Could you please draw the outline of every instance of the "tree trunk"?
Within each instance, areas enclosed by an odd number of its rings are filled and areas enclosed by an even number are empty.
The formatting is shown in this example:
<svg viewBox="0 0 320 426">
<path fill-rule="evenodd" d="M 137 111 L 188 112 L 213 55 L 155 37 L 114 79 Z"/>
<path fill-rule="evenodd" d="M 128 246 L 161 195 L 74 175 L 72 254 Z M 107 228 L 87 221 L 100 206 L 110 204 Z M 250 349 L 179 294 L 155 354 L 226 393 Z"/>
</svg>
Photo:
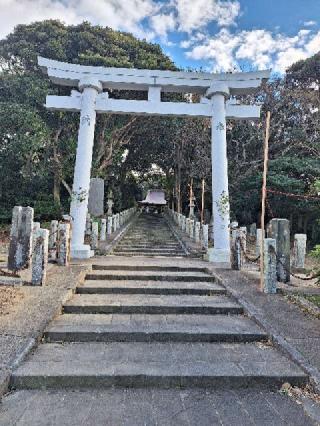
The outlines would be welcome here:
<svg viewBox="0 0 320 426">
<path fill-rule="evenodd" d="M 53 189 L 53 193 L 54 203 L 60 205 L 61 203 L 60 189 L 61 181 L 60 174 L 59 172 L 55 167 L 54 172 L 54 176 Z"/>
</svg>

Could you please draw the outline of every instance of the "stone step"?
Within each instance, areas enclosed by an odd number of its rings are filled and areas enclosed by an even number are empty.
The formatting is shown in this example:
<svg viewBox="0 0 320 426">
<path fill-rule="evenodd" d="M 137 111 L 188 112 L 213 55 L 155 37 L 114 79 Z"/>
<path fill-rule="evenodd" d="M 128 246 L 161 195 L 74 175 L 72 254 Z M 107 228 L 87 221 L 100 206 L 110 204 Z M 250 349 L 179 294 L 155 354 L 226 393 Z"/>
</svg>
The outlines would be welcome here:
<svg viewBox="0 0 320 426">
<path fill-rule="evenodd" d="M 140 257 L 147 257 L 151 258 L 156 257 L 162 257 L 163 259 L 168 258 L 181 258 L 186 256 L 187 255 L 183 252 L 171 253 L 160 252 L 156 253 L 157 252 L 151 253 L 146 251 L 134 252 L 113 251 L 112 254 L 116 256 Z"/>
<path fill-rule="evenodd" d="M 100 388 L 113 386 L 134 387 L 196 387 L 235 388 L 261 386 L 279 388 L 285 381 L 295 386 L 301 386 L 307 383 L 307 376 L 294 364 L 273 348 L 257 343 L 240 344 L 234 343 L 162 343 L 128 342 L 90 343 L 47 343 L 40 345 L 36 352 L 13 373 L 11 379 L 11 386 L 16 389 L 28 388 L 33 389 L 56 388 Z"/>
<path fill-rule="evenodd" d="M 178 271 L 164 271 L 166 272 L 158 271 L 129 271 L 109 270 L 108 272 L 102 271 L 94 271 L 86 274 L 86 280 L 128 280 L 143 281 L 147 280 L 166 281 L 181 281 L 188 282 L 186 281 L 209 282 L 215 282 L 215 277 L 209 274 L 201 272 L 185 272 L 182 274 Z"/>
<path fill-rule="evenodd" d="M 133 314 L 204 314 L 208 315 L 219 314 L 243 314 L 243 308 L 236 302 L 230 298 L 223 295 L 213 296 L 200 296 L 180 295 L 176 296 L 168 295 L 151 295 L 141 294 L 137 295 L 115 294 L 75 294 L 71 300 L 65 303 L 63 308 L 65 313 L 74 313 L 78 314 L 83 313 L 93 314 L 98 313 L 108 314 L 112 313 Z"/>
<path fill-rule="evenodd" d="M 93 270 L 102 270 L 125 271 L 157 271 L 178 272 L 182 273 L 189 272 L 207 273 L 205 268 L 201 267 L 187 266 L 181 266 L 161 265 L 151 264 L 153 265 L 122 264 L 117 265 L 113 264 L 108 265 L 106 264 L 93 264 L 92 267 Z"/>
<path fill-rule="evenodd" d="M 127 252 L 125 251 L 132 252 L 143 252 L 145 251 L 149 253 L 164 253 L 173 254 L 183 250 L 179 247 L 178 249 L 174 248 L 161 248 L 163 247 L 147 248 L 145 249 L 133 246 L 120 246 L 122 247 L 116 246 L 118 247 L 115 247 L 114 251 L 118 251 Z"/>
<path fill-rule="evenodd" d="M 204 282 L 193 282 L 157 281 L 111 280 L 104 281 L 102 280 L 86 280 L 84 285 L 77 287 L 77 293 L 82 294 L 109 294 L 113 293 L 134 294 L 151 294 L 174 295 L 184 294 L 187 295 L 203 295 L 226 294 L 226 289 L 222 286 L 213 282 L 208 283 Z"/>
<path fill-rule="evenodd" d="M 256 341 L 266 341 L 268 337 L 256 324 L 247 317 L 240 316 L 217 315 L 212 317 L 205 315 L 130 315 L 119 314 L 115 315 L 107 314 L 68 314 L 56 318 L 46 331 L 44 336 L 47 342 L 111 342 L 153 342 L 157 341 L 178 342 L 239 342 L 246 343 Z"/>
</svg>

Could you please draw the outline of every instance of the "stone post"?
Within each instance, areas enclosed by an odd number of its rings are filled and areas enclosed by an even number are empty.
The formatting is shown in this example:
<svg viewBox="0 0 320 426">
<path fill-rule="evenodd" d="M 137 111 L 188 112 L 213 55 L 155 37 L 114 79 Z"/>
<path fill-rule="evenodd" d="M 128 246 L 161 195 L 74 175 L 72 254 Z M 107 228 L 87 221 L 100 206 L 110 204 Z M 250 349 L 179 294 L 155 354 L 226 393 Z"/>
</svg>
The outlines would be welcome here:
<svg viewBox="0 0 320 426">
<path fill-rule="evenodd" d="M 190 220 L 189 225 L 189 235 L 192 240 L 194 237 L 194 220 Z"/>
<path fill-rule="evenodd" d="M 249 235 L 252 237 L 256 237 L 256 233 L 257 229 L 256 223 L 254 223 L 250 225 L 249 228 Z"/>
<path fill-rule="evenodd" d="M 105 241 L 106 239 L 106 234 L 107 220 L 105 219 L 101 219 L 101 224 L 100 237 L 100 241 Z"/>
<path fill-rule="evenodd" d="M 208 244 L 209 230 L 209 226 L 208 224 L 204 224 L 202 227 L 202 233 L 203 243 L 203 247 L 206 249 L 208 249 Z"/>
<path fill-rule="evenodd" d="M 98 248 L 98 243 L 99 229 L 98 222 L 93 222 L 92 225 L 91 243 L 91 248 L 94 250 Z"/>
<path fill-rule="evenodd" d="M 307 240 L 307 235 L 305 234 L 296 234 L 295 233 L 294 238 L 293 257 L 292 266 L 297 269 L 304 269 L 305 267 L 306 244 Z"/>
<path fill-rule="evenodd" d="M 277 267 L 277 277 L 278 281 L 286 283 L 286 282 L 290 282 L 290 225 L 289 220 L 285 219 L 272 219 L 269 223 L 267 229 L 268 237 L 276 240 Z"/>
<path fill-rule="evenodd" d="M 190 232 L 190 221 L 192 221 L 188 218 L 186 218 L 186 232 L 189 236 Z"/>
<path fill-rule="evenodd" d="M 200 242 L 200 238 L 201 224 L 200 222 L 196 222 L 195 225 L 195 233 L 194 238 L 195 236 L 195 240 L 198 244 Z"/>
<path fill-rule="evenodd" d="M 195 205 L 195 201 L 196 199 L 194 195 L 192 195 L 192 196 L 189 203 L 189 217 L 190 219 L 194 219 L 195 216 L 194 211 Z"/>
<path fill-rule="evenodd" d="M 108 209 L 107 212 L 107 216 L 112 216 L 113 212 L 112 213 L 113 203 L 114 205 L 113 200 L 113 195 L 112 190 L 110 190 L 108 196 L 107 205 Z"/>
<path fill-rule="evenodd" d="M 229 201 L 228 178 L 227 146 L 226 139 L 226 111 L 225 100 L 229 95 L 229 88 L 225 82 L 213 82 L 207 91 L 206 96 L 211 99 L 213 115 L 212 116 L 212 145 L 211 149 L 212 157 L 212 201 L 213 223 L 213 231 L 214 247 L 211 251 L 209 257 L 210 261 L 218 263 L 230 263 L 230 257 L 229 214 L 230 210 Z"/>
<path fill-rule="evenodd" d="M 79 89 L 82 91 L 80 120 L 74 177 L 70 213 L 73 219 L 73 230 L 71 254 L 73 258 L 88 258 L 92 256 L 92 252 L 90 246 L 84 244 L 84 240 L 89 191 L 90 187 L 90 179 L 93 147 L 96 116 L 96 99 L 99 92 L 102 92 L 102 84 L 96 79 L 88 77 L 79 82 Z"/>
<path fill-rule="evenodd" d="M 276 239 L 266 238 L 264 240 L 264 292 L 266 293 L 275 294 L 277 290 L 277 271 L 276 248 Z"/>
<path fill-rule="evenodd" d="M 107 234 L 110 235 L 112 234 L 112 216 L 108 216 L 107 227 Z"/>
<path fill-rule="evenodd" d="M 32 258 L 32 280 L 31 278 L 32 285 L 40 286 L 44 284 L 46 280 L 46 276 L 48 260 L 48 249 L 49 231 L 45 229 L 40 229 L 36 229 L 34 236 L 34 244 Z"/>
<path fill-rule="evenodd" d="M 181 230 L 184 232 L 186 232 L 186 218 L 183 214 L 182 217 L 182 221 Z"/>
<path fill-rule="evenodd" d="M 116 215 L 113 215 L 112 217 L 112 221 L 113 227 L 112 225 L 113 231 L 114 232 L 118 231 L 117 230 L 117 226 Z"/>
<path fill-rule="evenodd" d="M 8 270 L 17 271 L 29 267 L 32 248 L 32 234 L 34 211 L 32 207 L 26 207 L 16 206 L 13 208 L 9 247 L 8 264 Z"/>
<path fill-rule="evenodd" d="M 231 254 L 230 258 L 231 264 L 231 268 L 235 270 L 241 270 L 241 269 L 243 262 L 243 253 L 241 249 L 241 234 L 239 229 L 233 229 L 231 235 Z"/>
<path fill-rule="evenodd" d="M 116 226 L 118 230 L 120 227 L 120 215 L 118 212 L 116 215 Z"/>
<path fill-rule="evenodd" d="M 86 218 L 86 222 L 85 235 L 89 236 L 90 234 L 91 236 L 91 230 L 92 222 L 90 213 L 87 213 Z"/>
<path fill-rule="evenodd" d="M 57 263 L 62 266 L 67 266 L 69 265 L 70 257 L 70 231 L 71 225 L 68 223 L 59 223 L 58 228 L 58 234 L 57 255 Z"/>
<path fill-rule="evenodd" d="M 91 178 L 90 181 L 90 186 L 88 202 L 88 209 L 89 213 L 95 217 L 99 217 L 104 215 L 104 180 L 101 178 Z"/>
<path fill-rule="evenodd" d="M 247 229 L 244 225 L 244 227 L 240 227 L 240 235 L 242 248 L 244 253 L 246 253 L 247 249 Z"/>
<path fill-rule="evenodd" d="M 58 223 L 60 223 L 56 220 L 52 220 L 51 223 L 50 227 L 49 242 L 49 253 L 50 259 L 55 260 L 56 260 L 57 254 L 57 243 Z"/>
<path fill-rule="evenodd" d="M 261 253 L 261 241 L 265 236 L 262 235 L 262 231 L 261 229 L 257 229 L 256 232 L 256 256 L 259 256 Z"/>
</svg>

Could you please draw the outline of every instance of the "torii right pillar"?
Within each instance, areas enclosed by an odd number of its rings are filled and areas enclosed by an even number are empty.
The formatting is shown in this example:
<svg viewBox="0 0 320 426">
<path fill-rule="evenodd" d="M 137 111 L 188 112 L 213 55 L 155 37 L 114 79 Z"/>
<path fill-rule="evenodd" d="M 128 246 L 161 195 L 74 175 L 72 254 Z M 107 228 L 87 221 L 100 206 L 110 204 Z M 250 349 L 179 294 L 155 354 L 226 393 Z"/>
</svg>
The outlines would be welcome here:
<svg viewBox="0 0 320 426">
<path fill-rule="evenodd" d="M 229 96 L 229 86 L 223 82 L 215 82 L 207 91 L 206 96 L 211 99 L 212 107 L 212 143 L 211 147 L 212 165 L 212 202 L 213 224 L 213 233 L 212 238 L 214 242 L 214 247 L 209 249 L 208 254 L 208 260 L 223 267 L 230 265 L 230 238 L 229 234 L 230 214 L 228 179 L 227 144 L 226 139 L 226 100 Z"/>
</svg>

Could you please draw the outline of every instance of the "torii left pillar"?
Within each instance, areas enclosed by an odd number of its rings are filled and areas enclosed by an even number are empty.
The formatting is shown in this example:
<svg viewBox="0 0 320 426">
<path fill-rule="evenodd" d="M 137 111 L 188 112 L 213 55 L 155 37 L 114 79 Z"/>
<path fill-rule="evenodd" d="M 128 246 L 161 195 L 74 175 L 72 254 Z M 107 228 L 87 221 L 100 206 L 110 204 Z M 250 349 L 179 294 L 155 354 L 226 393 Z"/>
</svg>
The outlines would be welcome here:
<svg viewBox="0 0 320 426">
<path fill-rule="evenodd" d="M 78 139 L 72 196 L 70 211 L 73 221 L 71 245 L 71 257 L 83 259 L 91 257 L 93 253 L 89 245 L 85 245 L 84 241 L 90 182 L 92 160 L 96 114 L 96 100 L 98 93 L 102 92 L 102 84 L 97 80 L 92 78 L 84 79 L 79 82 L 79 89 L 82 93 L 81 100 L 80 124 L 79 128 Z"/>
<path fill-rule="evenodd" d="M 229 235 L 230 213 L 228 182 L 228 169 L 227 152 L 226 129 L 226 100 L 229 96 L 229 89 L 228 85 L 222 82 L 215 82 L 207 91 L 206 96 L 211 100 L 212 108 L 212 144 L 211 148 L 212 164 L 212 201 L 213 223 L 213 235 L 214 247 L 208 250 L 208 261 L 222 265 L 229 266 L 230 262 L 230 237 Z"/>
</svg>

